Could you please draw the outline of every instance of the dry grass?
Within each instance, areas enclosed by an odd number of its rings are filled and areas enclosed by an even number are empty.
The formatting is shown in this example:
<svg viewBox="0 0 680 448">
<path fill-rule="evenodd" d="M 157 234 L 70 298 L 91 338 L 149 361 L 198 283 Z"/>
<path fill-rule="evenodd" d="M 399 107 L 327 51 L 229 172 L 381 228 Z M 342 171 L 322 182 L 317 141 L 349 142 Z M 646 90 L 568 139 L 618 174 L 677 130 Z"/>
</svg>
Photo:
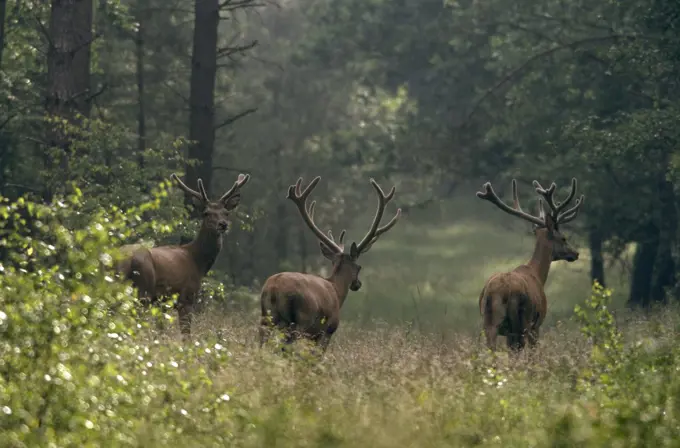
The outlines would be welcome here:
<svg viewBox="0 0 680 448">
<path fill-rule="evenodd" d="M 371 329 L 350 324 L 343 325 L 322 363 L 306 357 L 290 359 L 271 350 L 257 350 L 256 314 L 225 315 L 213 310 L 200 316 L 197 325 L 197 340 L 211 340 L 215 334 L 230 353 L 229 362 L 225 363 L 213 381 L 231 397 L 230 406 L 236 407 L 248 425 L 227 424 L 222 430 L 231 433 L 230 446 L 293 446 L 297 447 L 336 446 L 414 447 L 445 446 L 548 446 L 553 444 L 554 428 L 583 397 L 576 387 L 578 379 L 592 362 L 591 346 L 572 324 L 559 324 L 546 331 L 537 350 L 515 357 L 503 351 L 494 357 L 484 350 L 479 340 L 466 334 L 423 334 L 412 327 L 399 327 L 377 324 Z M 673 311 L 645 318 L 631 314 L 620 318 L 628 343 L 650 342 L 649 350 L 677 342 L 677 314 Z M 192 446 L 208 446 L 215 442 L 212 436 L 200 437 L 194 434 Z M 174 330 L 165 335 L 170 345 L 177 336 Z M 597 408 L 597 403 L 583 402 L 584 409 Z M 197 405 L 204 397 L 197 391 Z"/>
</svg>

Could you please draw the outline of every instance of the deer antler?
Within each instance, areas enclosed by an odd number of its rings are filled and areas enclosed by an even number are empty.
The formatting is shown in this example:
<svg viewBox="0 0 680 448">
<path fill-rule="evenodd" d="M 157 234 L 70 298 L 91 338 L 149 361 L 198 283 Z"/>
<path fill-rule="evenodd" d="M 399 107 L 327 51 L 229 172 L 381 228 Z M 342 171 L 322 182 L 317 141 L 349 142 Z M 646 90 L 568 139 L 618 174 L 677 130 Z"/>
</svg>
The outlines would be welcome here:
<svg viewBox="0 0 680 448">
<path fill-rule="evenodd" d="M 203 202 L 209 202 L 207 194 L 203 185 L 202 179 L 198 179 L 198 185 L 199 191 L 194 190 L 189 187 L 173 172 L 170 177 L 177 182 L 178 186 L 184 191 L 188 194 L 193 196 Z"/>
<path fill-rule="evenodd" d="M 295 185 L 291 185 L 288 190 L 287 198 L 294 202 L 305 223 L 320 241 L 323 244 L 333 251 L 339 254 L 343 252 L 343 248 L 334 241 L 330 231 L 328 236 L 321 231 L 314 222 L 313 218 L 316 201 L 313 201 L 308 208 L 306 204 L 307 199 L 322 177 L 316 176 L 303 191 L 301 188 L 302 178 L 298 179 Z M 339 240 L 342 241 L 345 232 L 343 231 Z"/>
<path fill-rule="evenodd" d="M 489 201 L 508 214 L 518 217 L 531 223 L 537 226 L 545 226 L 545 223 L 542 217 L 536 217 L 522 210 L 519 202 L 517 184 L 516 180 L 512 178 L 512 187 L 514 208 L 504 203 L 498 196 L 493 189 L 490 182 L 487 182 L 483 185 L 484 191 L 480 191 L 476 193 L 476 196 L 481 199 Z M 542 211 L 542 205 L 540 209 Z"/>
<path fill-rule="evenodd" d="M 239 174 L 239 175 L 233 186 L 227 192 L 223 194 L 219 201 L 225 203 L 231 198 L 240 194 L 240 189 L 248 182 L 250 178 L 250 174 Z"/>
<path fill-rule="evenodd" d="M 384 233 L 391 229 L 396 223 L 401 213 L 401 209 L 399 208 L 394 216 L 385 226 L 379 227 L 386 206 L 392 199 L 397 188 L 394 185 L 386 196 L 384 192 L 374 179 L 370 179 L 370 182 L 378 195 L 379 203 L 371 226 L 368 232 L 362 240 L 357 244 L 358 253 L 363 253 L 369 250 L 373 243 Z"/>
<path fill-rule="evenodd" d="M 564 210 L 574 198 L 577 190 L 577 182 L 576 178 L 572 178 L 571 185 L 571 189 L 567 197 L 564 201 L 556 203 L 554 197 L 554 193 L 556 189 L 556 185 L 554 181 L 548 189 L 544 189 L 538 181 L 534 180 L 533 184 L 536 190 L 545 200 L 551 211 L 551 216 L 556 224 L 563 224 L 571 221 L 577 216 L 581 206 L 583 204 L 585 197 L 583 194 L 576 200 L 574 206 L 565 211 Z"/>
</svg>

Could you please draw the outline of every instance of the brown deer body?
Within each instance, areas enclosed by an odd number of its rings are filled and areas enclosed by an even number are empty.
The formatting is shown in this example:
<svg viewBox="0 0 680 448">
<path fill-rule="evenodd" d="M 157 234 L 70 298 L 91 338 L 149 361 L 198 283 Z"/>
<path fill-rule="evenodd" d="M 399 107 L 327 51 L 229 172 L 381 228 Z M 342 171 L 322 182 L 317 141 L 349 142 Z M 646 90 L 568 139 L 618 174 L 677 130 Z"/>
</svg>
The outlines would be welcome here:
<svg viewBox="0 0 680 448">
<path fill-rule="evenodd" d="M 378 208 L 371 227 L 365 237 L 358 243 L 352 243 L 348 254 L 344 252 L 343 239 L 346 231 L 341 232 L 337 244 L 329 230 L 327 235 L 317 227 L 313 220 L 315 201 L 308 208 L 305 202 L 321 178 L 317 177 L 301 192 L 301 178 L 289 188 L 288 196 L 296 205 L 305 223 L 319 240 L 322 255 L 333 262 L 333 272 L 326 278 L 311 274 L 295 272 L 282 272 L 269 277 L 263 286 L 261 294 L 261 346 L 266 342 L 267 336 L 272 327 L 280 328 L 286 335 L 286 343 L 291 343 L 298 337 L 304 337 L 317 343 L 324 352 L 332 336 L 339 326 L 340 310 L 350 290 L 358 291 L 362 284 L 358 277 L 361 267 L 357 263 L 359 256 L 369 250 L 379 237 L 395 225 L 400 215 L 400 209 L 396 214 L 385 226 L 379 227 L 386 205 L 394 197 L 395 187 L 386 195 L 372 178 L 371 183 L 378 195 L 379 201 Z"/>
<path fill-rule="evenodd" d="M 555 182 L 547 189 L 542 188 L 538 181 L 533 181 L 536 192 L 544 198 L 539 199 L 539 217 L 534 216 L 523 211 L 519 203 L 516 180 L 512 180 L 514 208 L 502 202 L 493 190 L 490 183 L 484 184 L 484 191 L 475 193 L 481 199 L 488 200 L 507 213 L 533 223 L 536 240 L 534 252 L 529 262 L 520 266 L 509 272 L 494 274 L 487 280 L 479 297 L 479 305 L 488 347 L 495 351 L 497 335 L 506 336 L 508 347 L 514 350 L 521 350 L 525 345 L 525 337 L 533 348 L 538 341 L 539 331 L 547 312 L 547 301 L 544 289 L 552 262 L 562 260 L 572 262 L 578 259 L 579 253 L 571 247 L 558 227 L 574 219 L 584 201 L 583 194 L 571 209 L 564 210 L 576 195 L 576 179 L 572 179 L 571 191 L 565 201 L 556 204 L 553 197 L 556 187 Z M 543 199 L 551 210 L 546 215 L 543 210 Z"/>
<path fill-rule="evenodd" d="M 239 189 L 249 181 L 249 176 L 241 174 L 230 190 L 225 193 L 218 201 L 210 201 L 204 188 L 202 180 L 198 180 L 199 191 L 195 191 L 184 184 L 174 173 L 172 177 L 185 192 L 199 200 L 203 209 L 203 218 L 200 229 L 194 240 L 184 245 L 147 248 L 136 245 L 123 246 L 122 250 L 130 254 L 119 263 L 118 271 L 137 288 L 140 300 L 147 304 L 154 304 L 174 294 L 179 295 L 176 305 L 181 333 L 187 337 L 190 333 L 191 323 L 198 292 L 204 277 L 212 267 L 222 247 L 223 235 L 229 228 L 229 214 L 239 205 L 241 196 Z"/>
</svg>

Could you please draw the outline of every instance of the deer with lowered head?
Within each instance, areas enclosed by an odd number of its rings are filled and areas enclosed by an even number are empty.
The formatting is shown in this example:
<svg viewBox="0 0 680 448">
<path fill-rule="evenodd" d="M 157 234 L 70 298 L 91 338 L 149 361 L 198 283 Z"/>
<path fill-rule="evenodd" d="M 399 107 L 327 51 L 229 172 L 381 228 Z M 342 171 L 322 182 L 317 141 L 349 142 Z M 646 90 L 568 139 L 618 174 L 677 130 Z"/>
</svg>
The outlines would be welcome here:
<svg viewBox="0 0 680 448">
<path fill-rule="evenodd" d="M 332 336 L 339 327 L 340 310 L 350 290 L 357 291 L 361 288 L 362 284 L 358 277 L 361 267 L 358 262 L 360 255 L 366 253 L 381 236 L 395 225 L 401 213 L 399 208 L 394 216 L 386 225 L 379 227 L 387 204 L 394 198 L 395 186 L 386 194 L 374 180 L 369 180 L 378 195 L 378 207 L 369 231 L 358 244 L 353 242 L 350 247 L 349 253 L 345 253 L 343 241 L 345 234 L 343 229 L 336 243 L 330 230 L 327 235 L 314 223 L 314 214 L 315 200 L 307 207 L 307 199 L 320 181 L 320 177 L 315 177 L 305 189 L 301 190 L 302 178 L 289 187 L 287 198 L 295 204 L 305 224 L 318 239 L 322 255 L 333 263 L 331 274 L 326 278 L 311 274 L 296 272 L 282 272 L 268 278 L 262 288 L 261 299 L 260 347 L 264 344 L 271 329 L 275 327 L 283 331 L 288 345 L 300 336 L 314 342 L 325 352 Z"/>
<path fill-rule="evenodd" d="M 224 234 L 230 227 L 229 214 L 238 207 L 241 199 L 240 189 L 249 181 L 250 176 L 241 174 L 231 188 L 216 201 L 210 201 L 201 179 L 198 179 L 198 191 L 191 189 L 173 173 L 171 177 L 184 192 L 198 200 L 202 209 L 202 223 L 197 235 L 191 242 L 181 245 L 173 245 L 148 248 L 131 245 L 121 249 L 125 252 L 132 252 L 118 264 L 118 271 L 138 289 L 138 296 L 143 303 L 152 304 L 175 294 L 179 295 L 176 306 L 181 333 L 186 337 L 190 335 L 191 323 L 199 289 L 203 278 L 212 267 L 222 247 Z"/>
<path fill-rule="evenodd" d="M 508 348 L 515 351 L 523 350 L 526 337 L 530 346 L 534 348 L 539 336 L 539 329 L 546 315 L 547 309 L 547 301 L 544 289 L 552 261 L 561 261 L 574 262 L 579 258 L 579 252 L 570 246 L 560 227 L 576 218 L 584 200 L 584 194 L 579 197 L 571 208 L 566 209 L 576 194 L 577 182 L 575 178 L 571 181 L 571 191 L 563 202 L 556 202 L 554 198 L 556 184 L 553 182 L 548 189 L 544 189 L 537 180 L 532 183 L 540 197 L 538 202 L 539 216 L 535 216 L 522 210 L 519 202 L 516 179 L 512 179 L 513 208 L 506 204 L 497 196 L 489 182 L 483 185 L 484 190 L 476 193 L 479 198 L 491 202 L 506 213 L 532 223 L 536 240 L 533 254 L 529 262 L 520 266 L 509 272 L 493 274 L 486 282 L 479 298 L 479 305 L 488 347 L 492 350 L 496 349 L 497 335 L 506 336 Z M 551 211 L 546 214 L 543 207 L 543 200 Z"/>
</svg>

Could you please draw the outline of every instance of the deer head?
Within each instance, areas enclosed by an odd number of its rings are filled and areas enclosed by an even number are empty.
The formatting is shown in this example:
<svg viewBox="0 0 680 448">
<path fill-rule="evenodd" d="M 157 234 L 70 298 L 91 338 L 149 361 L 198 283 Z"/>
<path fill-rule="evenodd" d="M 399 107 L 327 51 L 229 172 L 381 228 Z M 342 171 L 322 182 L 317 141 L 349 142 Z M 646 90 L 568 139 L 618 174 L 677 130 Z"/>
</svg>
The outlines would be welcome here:
<svg viewBox="0 0 680 448">
<path fill-rule="evenodd" d="M 391 201 L 395 193 L 394 185 L 387 195 L 373 179 L 369 179 L 378 196 L 378 207 L 369 231 L 359 243 L 351 242 L 349 253 L 345 253 L 343 240 L 346 234 L 345 230 L 341 231 L 337 243 L 329 229 L 327 236 L 315 223 L 313 218 L 316 201 L 312 202 L 308 207 L 306 201 L 322 177 L 316 176 L 303 191 L 301 188 L 302 178 L 298 179 L 295 185 L 289 187 L 287 198 L 294 202 L 304 221 L 318 239 L 322 255 L 333 263 L 335 268 L 350 269 L 352 276 L 352 281 L 349 288 L 353 291 L 358 291 L 362 284 L 358 277 L 361 267 L 358 263 L 360 255 L 367 252 L 379 238 L 383 234 L 392 228 L 396 224 L 402 209 L 398 209 L 394 217 L 385 226 L 379 227 L 387 203 Z"/>
<path fill-rule="evenodd" d="M 171 176 L 182 190 L 189 195 L 198 200 L 202 209 L 202 229 L 217 233 L 224 233 L 228 231 L 230 225 L 229 216 L 232 211 L 238 207 L 241 199 L 240 189 L 249 181 L 250 175 L 239 174 L 238 178 L 235 182 L 233 186 L 216 201 L 210 201 L 205 190 L 202 179 L 198 178 L 198 191 L 192 189 L 182 182 L 174 172 Z"/>
<path fill-rule="evenodd" d="M 580 252 L 571 247 L 566 237 L 559 229 L 560 225 L 571 221 L 577 217 L 580 208 L 584 201 L 584 195 L 580 196 L 572 207 L 566 210 L 565 209 L 576 195 L 577 181 L 574 177 L 571 183 L 571 190 L 565 201 L 555 203 L 554 195 L 556 188 L 554 181 L 548 189 L 544 189 L 538 181 L 534 180 L 533 185 L 538 193 L 542 198 L 538 201 L 539 216 L 532 215 L 522 210 L 519 202 L 517 184 L 516 180 L 512 179 L 513 208 L 506 204 L 498 197 L 489 181 L 483 185 L 484 191 L 476 193 L 477 197 L 489 201 L 508 214 L 518 217 L 533 224 L 534 232 L 538 238 L 543 239 L 552 245 L 552 261 L 565 260 L 569 262 L 577 261 Z M 543 200 L 551 210 L 547 215 L 544 210 Z"/>
</svg>

